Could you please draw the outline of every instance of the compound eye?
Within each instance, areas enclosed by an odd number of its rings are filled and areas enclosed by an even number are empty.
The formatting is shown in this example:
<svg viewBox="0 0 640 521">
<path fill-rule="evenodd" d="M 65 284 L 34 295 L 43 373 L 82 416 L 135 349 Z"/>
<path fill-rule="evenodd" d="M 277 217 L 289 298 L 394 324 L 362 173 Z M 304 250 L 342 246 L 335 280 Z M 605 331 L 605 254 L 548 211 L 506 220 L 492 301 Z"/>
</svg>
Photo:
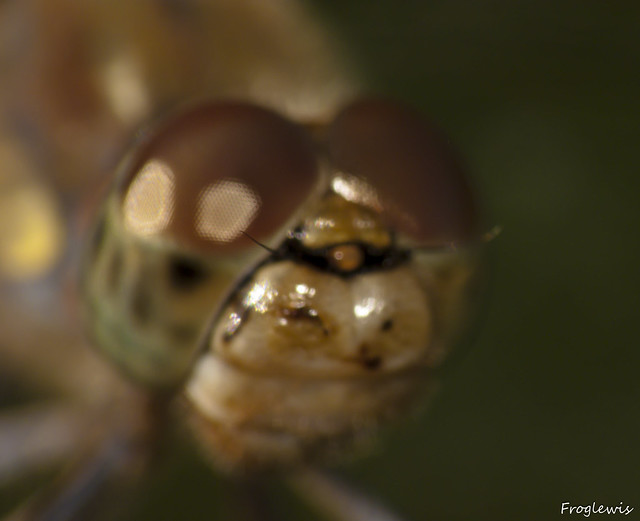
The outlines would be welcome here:
<svg viewBox="0 0 640 521">
<path fill-rule="evenodd" d="M 370 205 L 379 209 L 390 219 L 392 226 L 422 244 L 436 245 L 469 239 L 476 233 L 477 213 L 471 192 L 458 161 L 442 136 L 419 115 L 406 107 L 388 101 L 376 100 L 363 100 L 350 105 L 337 116 L 328 133 L 328 147 L 332 165 L 347 176 L 334 178 L 334 190 L 339 192 L 364 194 Z"/>
<path fill-rule="evenodd" d="M 137 149 L 122 176 L 118 188 L 118 199 L 125 228 L 130 233 L 153 240 L 158 239 L 201 250 L 236 250 L 252 243 L 246 234 L 263 240 L 287 222 L 312 191 L 317 181 L 316 158 L 311 144 L 302 129 L 271 111 L 245 103 L 209 103 L 189 110 L 169 119 Z"/>
</svg>

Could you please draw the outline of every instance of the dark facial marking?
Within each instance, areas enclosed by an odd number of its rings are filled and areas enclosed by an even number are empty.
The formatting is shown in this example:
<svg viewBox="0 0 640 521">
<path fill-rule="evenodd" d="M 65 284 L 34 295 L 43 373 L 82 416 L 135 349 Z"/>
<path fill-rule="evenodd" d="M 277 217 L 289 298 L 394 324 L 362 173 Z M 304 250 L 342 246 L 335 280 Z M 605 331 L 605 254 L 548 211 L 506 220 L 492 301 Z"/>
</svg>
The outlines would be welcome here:
<svg viewBox="0 0 640 521">
<path fill-rule="evenodd" d="M 388 331 L 392 329 L 393 327 L 393 320 L 391 319 L 387 319 L 382 323 L 381 327 L 381 331 Z"/>
<path fill-rule="evenodd" d="M 208 272 L 205 267 L 197 262 L 182 256 L 174 255 L 169 258 L 168 265 L 168 269 L 169 281 L 171 288 L 181 291 L 188 291 L 197 287 L 197 285 L 208 277 Z"/>
<path fill-rule="evenodd" d="M 270 258 L 271 263 L 281 260 L 290 260 L 294 262 L 304 263 L 317 269 L 337 275 L 343 278 L 348 278 L 373 271 L 391 269 L 406 262 L 410 259 L 410 251 L 398 248 L 394 246 L 382 249 L 374 247 L 368 244 L 355 242 L 336 244 L 328 247 L 312 250 L 305 248 L 303 241 L 303 231 L 297 228 L 290 232 L 289 236 L 274 253 Z M 352 253 L 356 252 L 356 259 L 352 265 L 347 265 L 346 271 L 341 264 L 341 260 L 336 261 L 333 256 L 336 250 L 347 250 Z"/>
<path fill-rule="evenodd" d="M 361 345 L 359 352 L 360 356 L 359 360 L 363 367 L 366 369 L 373 371 L 379 368 L 382 364 L 382 358 L 378 355 L 374 355 L 370 353 L 370 348 L 366 345 Z"/>
<path fill-rule="evenodd" d="M 284 318 L 298 320 L 310 320 L 318 325 L 322 330 L 324 335 L 328 337 L 329 332 L 315 309 L 304 306 L 306 307 L 292 308 L 285 307 L 280 309 L 280 313 Z"/>
</svg>

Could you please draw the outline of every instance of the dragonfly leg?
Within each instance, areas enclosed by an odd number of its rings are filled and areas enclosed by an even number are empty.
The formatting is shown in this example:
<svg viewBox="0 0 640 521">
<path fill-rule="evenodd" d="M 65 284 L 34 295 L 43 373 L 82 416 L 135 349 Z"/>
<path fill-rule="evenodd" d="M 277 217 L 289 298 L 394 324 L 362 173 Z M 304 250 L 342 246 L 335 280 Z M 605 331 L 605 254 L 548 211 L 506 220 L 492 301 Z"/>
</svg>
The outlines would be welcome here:
<svg viewBox="0 0 640 521">
<path fill-rule="evenodd" d="M 275 521 L 280 519 L 274 511 L 272 502 L 270 500 L 265 481 L 258 479 L 245 479 L 232 484 L 234 490 L 233 521 Z"/>
<path fill-rule="evenodd" d="M 311 470 L 306 470 L 295 474 L 289 480 L 289 484 L 304 500 L 327 518 L 333 521 L 404 521 L 399 517 L 390 511 L 378 502 L 352 487 L 342 480 L 323 472 Z"/>
<path fill-rule="evenodd" d="M 164 418 L 165 407 L 149 406 L 150 401 L 146 397 L 142 400 L 128 402 L 115 417 L 105 412 L 103 421 L 94 419 L 94 426 L 82 432 L 89 437 L 88 444 L 85 439 L 77 447 L 82 453 L 59 478 L 54 484 L 35 496 L 24 505 L 8 515 L 3 521 L 83 521 L 103 519 L 105 513 L 120 505 L 138 479 L 147 468 L 157 447 L 158 429 L 156 423 Z M 77 441 L 74 433 L 67 442 L 72 438 Z M 61 442 L 59 449 L 65 448 Z"/>
<path fill-rule="evenodd" d="M 60 403 L 24 407 L 16 411 L 4 412 L 0 415 L 0 484 L 9 482 L 69 459 L 84 442 L 85 438 L 95 420 L 95 415 L 85 407 Z"/>
</svg>

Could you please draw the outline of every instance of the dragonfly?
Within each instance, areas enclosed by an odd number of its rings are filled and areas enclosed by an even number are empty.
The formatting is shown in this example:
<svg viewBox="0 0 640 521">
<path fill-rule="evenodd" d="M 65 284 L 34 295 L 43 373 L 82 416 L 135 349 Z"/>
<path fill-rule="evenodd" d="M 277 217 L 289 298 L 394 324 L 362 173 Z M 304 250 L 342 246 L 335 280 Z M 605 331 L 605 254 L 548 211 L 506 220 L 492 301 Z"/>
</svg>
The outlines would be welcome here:
<svg viewBox="0 0 640 521">
<path fill-rule="evenodd" d="M 147 470 L 168 423 L 184 421 L 214 468 L 249 487 L 254 519 L 269 519 L 269 511 L 257 499 L 260 479 L 276 473 L 332 519 L 399 519 L 376 502 L 316 469 L 367 449 L 383 425 L 409 413 L 433 387 L 434 375 L 469 317 L 476 285 L 481 241 L 478 212 L 468 181 L 447 141 L 421 114 L 399 103 L 359 96 L 364 90 L 331 34 L 323 31 L 308 10 L 292 2 L 140 2 L 130 6 L 85 5 L 71 0 L 35 1 L 1 7 L 7 79 L 3 84 L 2 130 L 2 217 L 2 245 L 2 374 L 50 390 L 56 401 L 0 416 L 0 480 L 68 459 L 75 461 L 49 492 L 8 513 L 7 520 L 88 519 L 97 514 L 101 491 L 122 488 Z"/>
</svg>

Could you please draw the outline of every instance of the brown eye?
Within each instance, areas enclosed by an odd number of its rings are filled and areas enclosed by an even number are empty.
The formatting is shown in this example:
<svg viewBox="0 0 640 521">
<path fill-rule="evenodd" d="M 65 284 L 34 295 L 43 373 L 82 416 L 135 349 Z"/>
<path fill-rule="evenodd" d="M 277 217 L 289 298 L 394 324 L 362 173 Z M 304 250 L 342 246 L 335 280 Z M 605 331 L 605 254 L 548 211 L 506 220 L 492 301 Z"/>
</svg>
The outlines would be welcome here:
<svg viewBox="0 0 640 521">
<path fill-rule="evenodd" d="M 127 231 L 136 235 L 167 240 L 189 247 L 208 250 L 235 249 L 251 243 L 245 234 L 264 239 L 285 223 L 310 193 L 317 180 L 316 160 L 310 142 L 301 129 L 273 112 L 249 104 L 237 103 L 211 103 L 182 113 L 168 120 L 139 147 L 125 172 L 118 190 L 124 225 Z"/>
<path fill-rule="evenodd" d="M 442 136 L 414 111 L 392 102 L 377 100 L 366 100 L 352 104 L 339 114 L 329 130 L 328 139 L 329 154 L 335 167 L 348 176 L 334 180 L 334 190 L 362 192 L 372 188 L 376 191 L 368 198 L 384 209 L 395 227 L 423 244 L 437 244 L 468 239 L 475 233 L 477 224 L 476 209 L 471 192 L 458 162 Z M 371 187 L 358 187 L 358 179 L 349 178 L 349 174 L 365 180 Z"/>
</svg>

